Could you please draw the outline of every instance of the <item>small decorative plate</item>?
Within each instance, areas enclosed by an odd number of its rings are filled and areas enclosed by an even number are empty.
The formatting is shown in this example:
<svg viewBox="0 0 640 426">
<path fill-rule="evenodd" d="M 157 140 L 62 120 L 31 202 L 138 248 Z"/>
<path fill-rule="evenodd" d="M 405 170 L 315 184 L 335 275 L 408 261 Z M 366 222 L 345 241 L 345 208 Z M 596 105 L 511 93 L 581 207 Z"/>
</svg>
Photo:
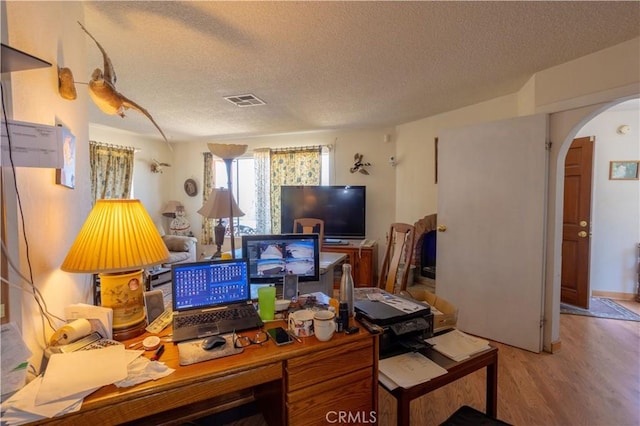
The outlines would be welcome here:
<svg viewBox="0 0 640 426">
<path fill-rule="evenodd" d="M 192 179 L 187 179 L 184 184 L 184 189 L 187 195 L 191 197 L 196 196 L 197 192 L 197 186 L 196 182 Z"/>
</svg>

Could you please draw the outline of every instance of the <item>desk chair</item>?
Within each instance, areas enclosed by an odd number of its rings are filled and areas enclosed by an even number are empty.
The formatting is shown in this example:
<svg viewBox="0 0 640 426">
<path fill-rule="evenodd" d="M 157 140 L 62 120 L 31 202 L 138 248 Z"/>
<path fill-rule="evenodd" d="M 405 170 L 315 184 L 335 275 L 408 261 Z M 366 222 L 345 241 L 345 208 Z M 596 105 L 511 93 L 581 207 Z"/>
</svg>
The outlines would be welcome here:
<svg viewBox="0 0 640 426">
<path fill-rule="evenodd" d="M 390 293 L 398 293 L 406 290 L 407 283 L 414 250 L 415 226 L 404 223 L 392 223 L 389 230 L 388 241 L 378 281 L 378 287 Z M 404 266 L 400 280 L 398 280 L 398 269 L 402 263 Z"/>
<path fill-rule="evenodd" d="M 493 418 L 471 407 L 465 405 L 461 407 L 444 422 L 439 425 L 441 426 L 511 426 L 507 423 Z"/>
<path fill-rule="evenodd" d="M 324 237 L 324 221 L 320 219 L 312 218 L 299 218 L 294 220 L 293 227 L 293 233 L 304 233 L 306 234 L 315 233 L 319 234 L 319 247 L 321 251 Z"/>
</svg>

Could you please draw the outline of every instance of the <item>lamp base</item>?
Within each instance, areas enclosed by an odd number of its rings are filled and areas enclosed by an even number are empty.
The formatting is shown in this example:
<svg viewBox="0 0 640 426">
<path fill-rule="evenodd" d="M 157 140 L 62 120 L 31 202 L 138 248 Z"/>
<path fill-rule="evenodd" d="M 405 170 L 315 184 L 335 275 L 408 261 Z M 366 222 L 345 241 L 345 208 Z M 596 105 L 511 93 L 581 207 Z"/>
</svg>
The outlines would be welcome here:
<svg viewBox="0 0 640 426">
<path fill-rule="evenodd" d="M 224 242 L 224 239 L 226 228 L 222 223 L 222 219 L 218 219 L 218 224 L 214 227 L 215 245 L 217 246 L 217 250 L 213 257 L 220 257 L 221 253 L 221 249 Z"/>
<path fill-rule="evenodd" d="M 145 333 L 147 325 L 147 321 L 143 321 L 136 326 L 133 326 L 126 329 L 116 330 L 115 328 L 113 331 L 113 340 L 120 341 L 124 341 L 138 336 Z"/>
<path fill-rule="evenodd" d="M 143 293 L 144 289 L 143 270 L 129 272 L 108 274 L 104 273 L 100 273 L 101 298 L 102 306 L 113 309 L 113 319 L 112 323 L 113 331 L 113 339 L 118 341 L 132 338 L 144 333 L 146 325 L 146 317 L 144 307 L 144 298 Z"/>
</svg>

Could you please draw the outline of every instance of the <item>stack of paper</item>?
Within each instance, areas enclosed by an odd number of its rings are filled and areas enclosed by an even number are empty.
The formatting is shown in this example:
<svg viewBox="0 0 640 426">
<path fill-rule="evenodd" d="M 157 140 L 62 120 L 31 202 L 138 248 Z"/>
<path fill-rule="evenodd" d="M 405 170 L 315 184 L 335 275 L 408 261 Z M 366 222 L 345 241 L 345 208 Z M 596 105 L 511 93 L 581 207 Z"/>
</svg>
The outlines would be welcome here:
<svg viewBox="0 0 640 426">
<path fill-rule="evenodd" d="M 427 381 L 433 378 L 446 374 L 447 370 L 441 367 L 433 361 L 418 353 L 412 352 L 380 360 L 379 363 L 379 381 L 385 385 L 388 389 L 394 389 L 398 387 L 408 388 Z"/>
<path fill-rule="evenodd" d="M 474 354 L 480 352 L 489 348 L 489 341 L 484 339 L 469 335 L 459 330 L 455 329 L 450 332 L 424 340 L 434 345 L 433 349 L 456 361 L 460 361 L 468 358 Z"/>
</svg>

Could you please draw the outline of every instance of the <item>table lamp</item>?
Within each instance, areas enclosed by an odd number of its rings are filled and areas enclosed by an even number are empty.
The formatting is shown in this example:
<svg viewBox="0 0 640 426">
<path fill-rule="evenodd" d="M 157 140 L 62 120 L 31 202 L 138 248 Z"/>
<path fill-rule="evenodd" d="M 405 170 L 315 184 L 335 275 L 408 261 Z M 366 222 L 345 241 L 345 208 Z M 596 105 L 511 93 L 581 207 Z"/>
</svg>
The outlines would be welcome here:
<svg viewBox="0 0 640 426">
<path fill-rule="evenodd" d="M 142 268 L 159 264 L 169 258 L 169 253 L 152 220 L 139 200 L 125 199 L 97 200 L 61 266 L 62 271 L 81 273 L 99 273 L 101 290 L 101 305 L 113 309 L 113 339 L 118 340 L 125 340 L 141 334 L 145 331 L 146 323 L 143 294 L 144 289 L 143 272 Z"/>
<path fill-rule="evenodd" d="M 231 144 L 207 143 L 208 147 L 211 153 L 224 161 L 226 166 L 227 174 L 228 189 L 231 194 L 232 190 L 232 184 L 231 179 L 232 171 L 231 167 L 234 159 L 244 154 L 248 147 L 247 145 Z M 229 222 L 231 239 L 231 250 L 232 258 L 235 258 L 235 235 L 233 223 L 233 207 L 232 203 L 233 197 L 231 197 L 229 201 Z"/>
<path fill-rule="evenodd" d="M 166 217 L 175 218 L 176 216 L 176 211 L 180 208 L 184 208 L 184 207 L 179 201 L 173 200 L 169 200 L 171 201 L 168 201 L 162 213 L 162 215 Z"/>
<path fill-rule="evenodd" d="M 229 190 L 225 188 L 214 188 L 204 205 L 197 212 L 206 218 L 219 219 L 217 224 L 214 228 L 214 234 L 217 250 L 213 257 L 217 257 L 221 256 L 221 248 L 224 241 L 225 227 L 222 223 L 222 218 L 229 217 L 229 205 L 231 204 L 232 215 L 235 217 L 243 216 L 244 214 L 238 206 Z"/>
</svg>

